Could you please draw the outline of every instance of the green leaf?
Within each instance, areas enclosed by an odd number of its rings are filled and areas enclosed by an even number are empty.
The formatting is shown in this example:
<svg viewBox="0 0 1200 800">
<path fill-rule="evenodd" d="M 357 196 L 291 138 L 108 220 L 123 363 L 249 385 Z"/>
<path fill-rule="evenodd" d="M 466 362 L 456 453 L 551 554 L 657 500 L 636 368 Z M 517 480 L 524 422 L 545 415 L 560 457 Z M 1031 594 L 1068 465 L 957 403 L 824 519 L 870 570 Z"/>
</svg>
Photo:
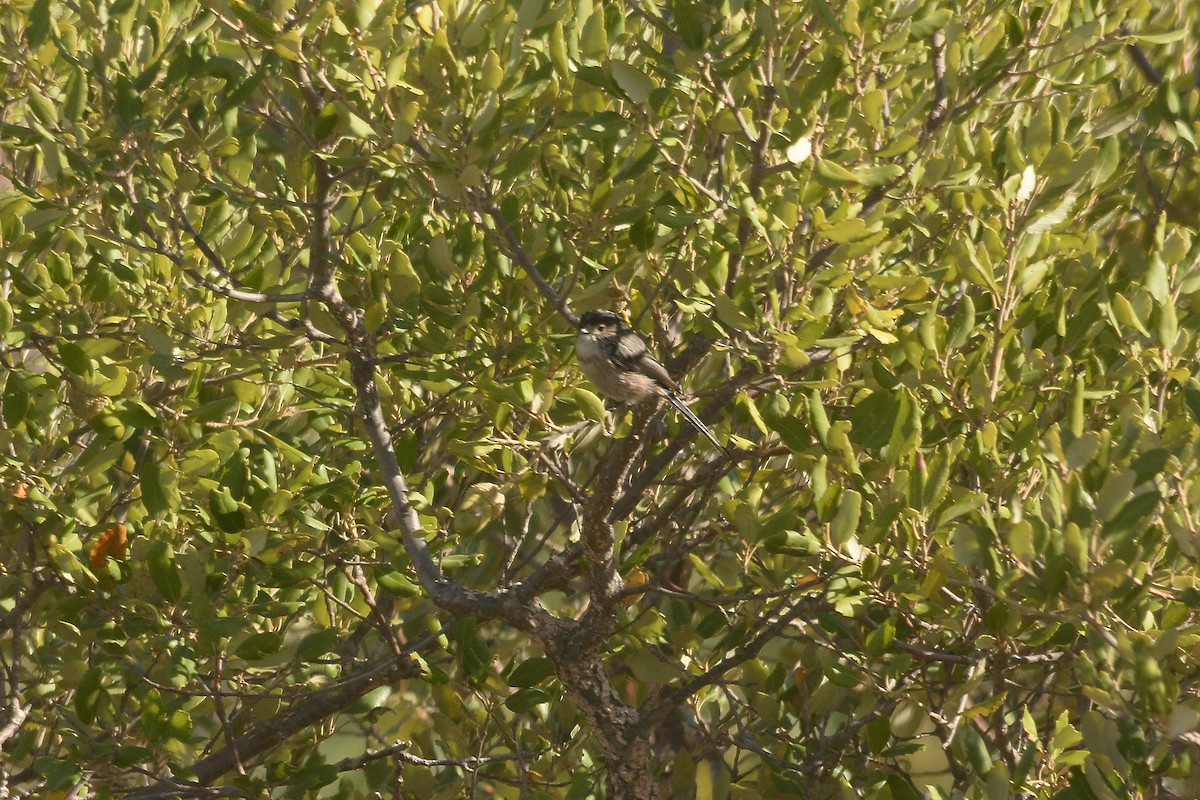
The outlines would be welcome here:
<svg viewBox="0 0 1200 800">
<path fill-rule="evenodd" d="M 296 649 L 294 656 L 300 662 L 313 662 L 335 651 L 338 641 L 338 630 L 333 628 L 323 628 L 307 635 L 301 640 Z"/>
<path fill-rule="evenodd" d="M 238 657 L 250 661 L 255 661 L 278 652 L 282 643 L 281 637 L 275 631 L 266 631 L 252 635 L 237 646 L 235 653 Z"/>
<path fill-rule="evenodd" d="M 102 685 L 103 673 L 99 667 L 93 666 L 85 672 L 75 690 L 74 709 L 76 714 L 84 724 L 90 725 L 95 721 L 97 709 L 101 702 L 107 695 Z"/>
<path fill-rule="evenodd" d="M 848 243 L 867 238 L 872 235 L 864 220 L 858 217 L 853 217 L 817 230 L 819 235 L 836 243 Z"/>
<path fill-rule="evenodd" d="M 878 658 L 889 650 L 895 637 L 896 627 L 894 618 L 888 617 L 868 634 L 866 641 L 866 653 L 872 657 Z"/>
<path fill-rule="evenodd" d="M 166 601 L 173 603 L 178 602 L 182 597 L 182 579 L 175 558 L 174 551 L 169 543 L 161 540 L 155 540 L 150 543 L 146 559 L 147 567 L 153 582 L 159 593 Z"/>
<path fill-rule="evenodd" d="M 862 505 L 862 496 L 858 491 L 851 489 L 845 489 L 841 495 L 837 511 L 830 525 L 830 538 L 832 543 L 839 547 L 849 541 L 852 536 L 857 532 L 860 520 Z"/>
<path fill-rule="evenodd" d="M 229 8 L 233 13 L 255 37 L 264 42 L 272 41 L 275 37 L 276 27 L 273 21 L 253 8 L 244 0 L 229 0 Z"/>
<path fill-rule="evenodd" d="M 1158 475 L 1167 463 L 1170 457 L 1170 451 L 1164 448 L 1154 448 L 1138 456 L 1130 465 L 1135 478 L 1135 485 L 1139 485 Z"/>
<path fill-rule="evenodd" d="M 130 79 L 124 75 L 117 77 L 114 87 L 115 97 L 115 108 L 118 118 L 123 125 L 130 126 L 136 122 L 143 109 L 143 104 L 141 95 Z"/>
<path fill-rule="evenodd" d="M 270 73 L 268 67 L 264 65 L 255 70 L 253 74 L 246 76 L 240 73 L 226 82 L 221 100 L 217 107 L 216 114 L 222 115 L 246 102 L 264 82 Z M 283 42 L 295 37 L 298 42 L 298 34 L 293 31 L 280 37 L 275 46 L 277 50 L 282 46 L 287 49 Z M 267 63 L 272 61 L 268 58 Z"/>
<path fill-rule="evenodd" d="M 296 771 L 289 776 L 288 785 L 293 792 L 302 796 L 328 785 L 338 780 L 340 772 L 337 766 L 333 764 L 310 764 Z"/>
<path fill-rule="evenodd" d="M 313 126 L 313 138 L 317 141 L 324 141 L 331 135 L 338 124 L 339 120 L 338 108 L 336 104 L 330 103 L 323 107 L 315 119 Z"/>
<path fill-rule="evenodd" d="M 1157 253 L 1148 258 L 1143 285 L 1157 303 L 1162 304 L 1166 303 L 1170 297 L 1171 292 L 1167 268 L 1165 262 Z"/>
<path fill-rule="evenodd" d="M 899 406 L 888 444 L 888 461 L 893 464 L 901 463 L 909 458 L 921 444 L 922 430 L 922 411 L 916 398 L 910 390 L 904 388 L 896 392 Z"/>
<path fill-rule="evenodd" d="M 555 668 L 550 659 L 543 657 L 533 657 L 522 662 L 509 674 L 507 681 L 508 686 L 523 688 L 532 687 L 555 674 Z"/>
<path fill-rule="evenodd" d="M 851 424 L 850 439 L 856 446 L 874 449 L 880 449 L 889 443 L 897 426 L 897 421 L 901 411 L 901 401 L 899 393 L 881 390 L 873 393 L 865 399 L 856 403 L 849 416 Z"/>
<path fill-rule="evenodd" d="M 653 81 L 646 75 L 635 67 L 625 62 L 613 60 L 609 64 L 609 68 L 617 85 L 634 103 L 645 104 L 655 87 Z"/>
<path fill-rule="evenodd" d="M 159 418 L 153 409 L 140 400 L 126 399 L 117 400 L 113 406 L 113 412 L 117 418 L 132 428 L 150 428 L 159 423 Z"/>
<path fill-rule="evenodd" d="M 51 5 L 50 0 L 35 0 L 28 12 L 28 24 L 26 28 L 26 40 L 32 50 L 37 50 L 45 43 L 51 26 Z"/>
<path fill-rule="evenodd" d="M 1187 28 L 1180 28 L 1172 31 L 1157 33 L 1135 33 L 1131 35 L 1133 39 L 1150 44 L 1167 44 L 1182 40 L 1189 34 Z"/>
<path fill-rule="evenodd" d="M 602 7 L 592 12 L 586 21 L 579 39 L 579 47 L 580 53 L 583 57 L 594 59 L 603 57 L 608 52 L 608 41 L 605 20 L 605 15 Z"/>
<path fill-rule="evenodd" d="M 1184 401 L 1194 423 L 1200 423 L 1200 388 L 1194 378 L 1183 386 Z"/>
<path fill-rule="evenodd" d="M 236 533 L 245 529 L 246 525 L 245 516 L 238 501 L 234 499 L 229 488 L 222 485 L 218 490 L 214 490 L 209 493 L 209 507 L 214 520 L 222 531 L 229 533 Z"/>
<path fill-rule="evenodd" d="M 35 772 L 45 782 L 39 787 L 48 793 L 67 795 L 69 790 L 80 781 L 83 771 L 80 766 L 77 759 L 60 759 L 47 756 L 35 758 L 32 765 Z"/>
<path fill-rule="evenodd" d="M 379 588 L 391 595 L 401 597 L 417 597 L 423 594 L 422 588 L 404 574 L 398 571 L 390 571 L 377 574 L 376 578 Z"/>
<path fill-rule="evenodd" d="M 87 105 L 89 89 L 86 76 L 82 69 L 74 68 L 71 72 L 66 84 L 62 109 L 63 118 L 76 123 L 83 118 Z"/>
<path fill-rule="evenodd" d="M 1136 123 L 1141 113 L 1144 102 L 1144 98 L 1134 93 L 1108 106 L 1098 120 L 1091 123 L 1093 138 L 1098 140 L 1107 138 L 1123 132 Z"/>
<path fill-rule="evenodd" d="M 475 619 L 463 617 L 456 620 L 454 627 L 455 638 L 457 643 L 457 654 L 459 662 L 465 674 L 472 679 L 477 679 L 492 668 L 494 657 L 491 649 L 479 634 Z"/>
<path fill-rule="evenodd" d="M 722 324 L 736 330 L 747 331 L 755 329 L 755 323 L 736 304 L 733 299 L 723 294 L 719 294 L 713 299 L 718 318 Z"/>
<path fill-rule="evenodd" d="M 799 453 L 808 452 L 812 447 L 812 438 L 802 421 L 792 416 L 776 416 L 772 415 L 764 418 L 767 426 L 778 434 L 784 445 L 794 452 Z"/>
<path fill-rule="evenodd" d="M 673 5 L 675 27 L 685 46 L 692 50 L 699 50 L 703 48 L 706 42 L 705 26 L 698 5 L 690 0 L 678 0 Z"/>
<path fill-rule="evenodd" d="M 955 12 L 950 8 L 939 8 L 935 3 L 921 7 L 927 11 L 913 22 L 910 33 L 913 39 L 923 39 L 944 28 L 954 17 Z"/>
<path fill-rule="evenodd" d="M 813 5 L 817 11 L 820 17 L 834 32 L 840 36 L 845 37 L 845 33 L 837 16 L 827 1 L 828 0 L 813 0 Z"/>
<path fill-rule="evenodd" d="M 300 63 L 303 59 L 302 50 L 302 41 L 299 31 L 294 29 L 282 32 L 275 38 L 272 46 L 275 52 L 289 61 Z M 237 103 L 229 103 L 230 108 Z"/>
<path fill-rule="evenodd" d="M 591 419 L 602 421 L 606 418 L 607 410 L 604 401 L 595 393 L 585 388 L 576 386 L 571 392 L 576 401 L 581 405 Z"/>
<path fill-rule="evenodd" d="M 958 350 L 965 345 L 974 328 L 976 315 L 974 303 L 970 295 L 964 294 L 960 299 L 956 307 L 947 332 L 946 345 L 947 350 Z"/>
<path fill-rule="evenodd" d="M 91 358 L 85 353 L 81 347 L 72 342 L 63 341 L 58 344 L 58 353 L 65 367 L 74 374 L 84 378 L 91 375 L 93 371 L 93 364 Z"/>
<path fill-rule="evenodd" d="M 855 181 L 865 186 L 873 187 L 885 185 L 904 175 L 905 169 L 899 165 L 891 164 L 869 167 L 863 167 L 853 170 L 852 174 Z"/>
<path fill-rule="evenodd" d="M 161 470 L 159 463 L 151 458 L 142 467 L 140 483 L 142 503 L 150 515 L 157 515 L 172 510 L 172 506 L 163 488 Z"/>
<path fill-rule="evenodd" d="M 237 635 L 250 626 L 250 622 L 246 619 L 234 617 L 203 617 L 195 619 L 197 627 L 208 636 L 219 639 L 224 639 Z"/>
<path fill-rule="evenodd" d="M 856 176 L 848 170 L 835 162 L 825 159 L 817 158 L 814 173 L 816 178 L 822 185 L 835 188 L 851 183 L 857 182 Z"/>
<path fill-rule="evenodd" d="M 631 652 L 623 658 L 625 664 L 636 679 L 640 682 L 648 684 L 666 684 L 680 677 L 681 671 L 677 665 L 668 662 L 659 655 L 644 649 L 639 649 Z"/>
<path fill-rule="evenodd" d="M 973 724 L 968 724 L 962 727 L 962 742 L 968 760 L 975 772 L 980 775 L 986 775 L 991 771 L 993 763 L 992 758 L 985 741 Z"/>
<path fill-rule="evenodd" d="M 176 340 L 170 336 L 157 326 L 149 322 L 143 322 L 138 327 L 138 332 L 143 341 L 158 355 L 173 356 L 176 350 Z"/>
<path fill-rule="evenodd" d="M 49 128 L 57 127 L 59 120 L 57 108 L 36 86 L 28 86 L 27 101 L 31 110 L 38 121 Z"/>
<path fill-rule="evenodd" d="M 807 406 L 808 410 L 809 420 L 813 433 L 821 444 L 828 446 L 830 424 L 820 393 L 814 390 L 809 393 Z"/>
<path fill-rule="evenodd" d="M 1034 545 L 1033 526 L 1028 520 L 1022 520 L 1011 525 L 1007 534 L 1006 541 L 1014 557 L 1023 564 L 1031 564 L 1036 557 L 1037 553 Z"/>
<path fill-rule="evenodd" d="M 509 696 L 505 701 L 505 706 L 511 711 L 518 714 L 522 714 L 534 707 L 541 704 L 550 702 L 554 698 L 544 690 L 536 688 L 522 688 Z"/>
<path fill-rule="evenodd" d="M 1052 208 L 1044 211 L 1030 221 L 1026 228 L 1026 234 L 1033 236 L 1048 232 L 1063 223 L 1068 217 L 1078 198 L 1078 193 L 1071 191 L 1067 191 Z"/>
<path fill-rule="evenodd" d="M 806 531 L 785 530 L 772 533 L 762 540 L 761 544 L 768 552 L 803 557 L 814 555 L 820 552 L 821 546 L 816 537 Z"/>
<path fill-rule="evenodd" d="M 705 582 L 714 589 L 721 590 L 725 589 L 725 584 L 711 569 L 702 559 L 699 559 L 694 553 L 689 555 L 692 567 Z"/>
</svg>

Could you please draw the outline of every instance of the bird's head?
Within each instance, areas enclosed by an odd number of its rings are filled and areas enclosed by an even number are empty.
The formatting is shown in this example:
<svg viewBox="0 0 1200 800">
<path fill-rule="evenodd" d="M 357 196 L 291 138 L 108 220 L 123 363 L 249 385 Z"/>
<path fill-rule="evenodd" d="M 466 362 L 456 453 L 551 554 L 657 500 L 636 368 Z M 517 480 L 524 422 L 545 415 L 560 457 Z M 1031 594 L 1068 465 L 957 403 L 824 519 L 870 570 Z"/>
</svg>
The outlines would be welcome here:
<svg viewBox="0 0 1200 800">
<path fill-rule="evenodd" d="M 625 328 L 625 324 L 621 317 L 611 311 L 605 310 L 589 310 L 581 316 L 579 329 L 581 334 L 598 338 L 603 338 L 615 335 Z"/>
</svg>

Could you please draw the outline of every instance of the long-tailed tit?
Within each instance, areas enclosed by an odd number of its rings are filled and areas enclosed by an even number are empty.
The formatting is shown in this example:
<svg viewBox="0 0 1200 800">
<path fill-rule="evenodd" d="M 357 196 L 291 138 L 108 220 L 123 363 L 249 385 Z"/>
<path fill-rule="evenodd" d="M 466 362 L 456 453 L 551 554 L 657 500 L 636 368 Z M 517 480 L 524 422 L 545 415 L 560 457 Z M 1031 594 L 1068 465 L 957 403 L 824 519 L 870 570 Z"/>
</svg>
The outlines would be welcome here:
<svg viewBox="0 0 1200 800">
<path fill-rule="evenodd" d="M 603 394 L 617 401 L 634 404 L 652 397 L 661 397 L 669 403 L 701 434 L 728 456 L 729 451 L 688 407 L 679 395 L 679 387 L 666 370 L 650 353 L 646 344 L 617 314 L 606 310 L 591 310 L 582 316 L 576 342 L 576 351 L 583 373 Z"/>
</svg>

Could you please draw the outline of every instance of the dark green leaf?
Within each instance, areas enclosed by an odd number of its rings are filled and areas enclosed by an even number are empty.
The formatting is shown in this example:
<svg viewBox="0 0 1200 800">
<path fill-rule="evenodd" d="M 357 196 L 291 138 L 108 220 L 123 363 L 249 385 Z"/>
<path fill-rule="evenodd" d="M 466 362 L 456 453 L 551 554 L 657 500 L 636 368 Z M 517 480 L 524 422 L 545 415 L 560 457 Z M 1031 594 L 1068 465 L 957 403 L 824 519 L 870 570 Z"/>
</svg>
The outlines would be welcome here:
<svg viewBox="0 0 1200 800">
<path fill-rule="evenodd" d="M 690 0 L 676 0 L 673 5 L 674 20 L 677 31 L 685 46 L 693 50 L 699 50 L 704 46 L 706 38 L 704 25 L 699 6 Z"/>
<path fill-rule="evenodd" d="M 333 652 L 338 644 L 338 630 L 331 628 L 325 628 L 309 634 L 302 639 L 295 651 L 295 658 L 302 662 L 310 662 L 315 661 Z"/>
<path fill-rule="evenodd" d="M 33 4 L 28 13 L 28 25 L 26 29 L 26 39 L 31 49 L 36 50 L 44 44 L 49 33 L 51 22 L 51 5 L 50 0 L 34 0 Z"/>
<path fill-rule="evenodd" d="M 538 705 L 549 702 L 553 699 L 551 695 L 542 689 L 534 688 L 522 688 L 510 695 L 505 701 L 505 706 L 514 713 L 521 714 Z"/>
<path fill-rule="evenodd" d="M 900 393 L 880 390 L 873 393 L 864 399 L 856 403 L 850 414 L 851 428 L 850 439 L 856 446 L 874 449 L 879 449 L 888 444 L 892 438 L 902 407 Z"/>
<path fill-rule="evenodd" d="M 251 661 L 257 660 L 277 652 L 280 648 L 282 641 L 278 633 L 271 631 L 266 631 L 252 635 L 237 646 L 235 653 L 238 657 Z"/>
<path fill-rule="evenodd" d="M 169 602 L 178 602 L 182 596 L 182 581 L 173 550 L 170 544 L 164 541 L 157 540 L 150 543 L 147 555 L 147 568 L 154 584 L 162 597 Z"/>
<path fill-rule="evenodd" d="M 547 657 L 534 657 L 521 662 L 511 673 L 508 677 L 507 682 L 509 686 L 523 688 L 532 687 L 556 673 L 553 664 Z"/>
<path fill-rule="evenodd" d="M 772 416 L 765 417 L 765 421 L 772 430 L 779 434 L 780 438 L 785 445 L 794 452 L 801 453 L 810 451 L 813 446 L 812 438 L 803 422 L 793 416 Z"/>
<path fill-rule="evenodd" d="M 80 347 L 72 342 L 63 341 L 58 344 L 59 355 L 68 370 L 81 377 L 86 377 L 92 374 L 93 366 L 91 359 Z"/>
<path fill-rule="evenodd" d="M 90 726 L 95 720 L 97 708 L 102 700 L 106 695 L 102 686 L 103 672 L 99 667 L 91 667 L 84 674 L 75 690 L 74 706 L 75 712 L 83 723 Z"/>
</svg>

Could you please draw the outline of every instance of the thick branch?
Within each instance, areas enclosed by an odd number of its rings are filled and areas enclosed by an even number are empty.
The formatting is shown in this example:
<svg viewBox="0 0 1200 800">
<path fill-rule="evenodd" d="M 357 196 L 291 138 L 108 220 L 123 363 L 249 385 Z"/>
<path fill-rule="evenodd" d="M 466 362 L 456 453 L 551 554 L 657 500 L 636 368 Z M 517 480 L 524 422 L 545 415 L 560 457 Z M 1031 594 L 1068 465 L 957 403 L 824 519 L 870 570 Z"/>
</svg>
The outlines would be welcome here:
<svg viewBox="0 0 1200 800">
<path fill-rule="evenodd" d="M 605 607 L 622 588 L 620 577 L 616 570 L 613 532 L 611 514 L 617 494 L 626 477 L 637 454 L 641 449 L 643 435 L 652 415 L 652 409 L 643 407 L 635 410 L 632 430 L 627 437 L 613 441 L 595 467 L 594 488 L 582 511 L 580 541 L 589 566 L 593 601 Z"/>
<path fill-rule="evenodd" d="M 577 637 L 570 634 L 556 637 L 546 642 L 547 654 L 555 664 L 560 681 L 583 715 L 594 733 L 597 747 L 604 756 L 609 773 L 609 797 L 613 800 L 655 800 L 659 796 L 654 779 L 655 761 L 638 712 L 624 703 L 613 686 L 598 654 L 582 654 L 577 647 Z"/>
<path fill-rule="evenodd" d="M 244 734 L 224 748 L 196 762 L 191 770 L 200 785 L 206 786 L 237 766 L 239 759 L 244 762 L 275 748 L 292 736 L 318 723 L 329 719 L 378 686 L 417 675 L 420 669 L 409 659 L 397 660 L 390 654 L 382 664 L 373 664 L 332 687 L 299 695 L 284 711 L 263 722 L 253 726 Z M 145 800 L 171 796 L 176 793 L 178 784 L 170 780 L 164 780 L 152 786 L 130 793 L 126 800 Z"/>
</svg>

